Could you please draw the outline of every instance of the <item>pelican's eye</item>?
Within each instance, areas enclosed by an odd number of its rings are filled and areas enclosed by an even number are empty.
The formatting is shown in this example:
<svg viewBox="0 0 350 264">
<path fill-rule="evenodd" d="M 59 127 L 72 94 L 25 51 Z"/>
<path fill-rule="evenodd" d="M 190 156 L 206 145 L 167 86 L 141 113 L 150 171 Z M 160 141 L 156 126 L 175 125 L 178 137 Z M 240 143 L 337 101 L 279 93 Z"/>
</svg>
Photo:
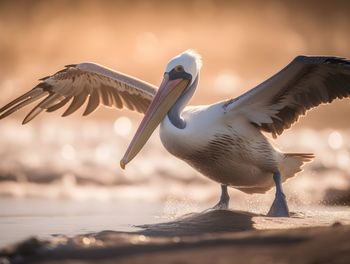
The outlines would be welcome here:
<svg viewBox="0 0 350 264">
<path fill-rule="evenodd" d="M 178 65 L 174 68 L 176 72 L 183 72 L 184 70 L 183 66 L 182 65 Z"/>
</svg>

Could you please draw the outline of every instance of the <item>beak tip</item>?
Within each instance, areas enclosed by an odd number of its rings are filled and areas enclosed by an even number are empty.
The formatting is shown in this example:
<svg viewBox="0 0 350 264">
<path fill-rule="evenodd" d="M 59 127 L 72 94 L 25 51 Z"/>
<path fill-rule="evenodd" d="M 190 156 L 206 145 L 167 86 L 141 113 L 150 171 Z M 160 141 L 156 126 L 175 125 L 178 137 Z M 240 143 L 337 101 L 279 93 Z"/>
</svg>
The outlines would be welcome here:
<svg viewBox="0 0 350 264">
<path fill-rule="evenodd" d="M 123 158 L 120 162 L 120 166 L 124 171 L 126 164 L 126 163 Z"/>
</svg>

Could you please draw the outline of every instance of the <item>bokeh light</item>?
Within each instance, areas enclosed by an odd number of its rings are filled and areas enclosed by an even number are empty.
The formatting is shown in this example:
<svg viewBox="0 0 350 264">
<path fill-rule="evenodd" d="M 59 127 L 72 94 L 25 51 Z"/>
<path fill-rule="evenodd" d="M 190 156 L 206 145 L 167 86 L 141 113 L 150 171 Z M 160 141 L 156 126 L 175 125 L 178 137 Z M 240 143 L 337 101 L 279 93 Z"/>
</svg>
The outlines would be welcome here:
<svg viewBox="0 0 350 264">
<path fill-rule="evenodd" d="M 341 134 L 337 131 L 334 131 L 330 133 L 328 137 L 328 142 L 329 146 L 333 149 L 340 149 L 342 147 L 343 143 L 343 138 Z"/>
<path fill-rule="evenodd" d="M 113 125 L 114 131 L 117 134 L 121 136 L 127 136 L 131 132 L 132 126 L 131 120 L 128 117 L 122 116 L 118 118 L 117 118 L 114 123 Z"/>
<path fill-rule="evenodd" d="M 76 156 L 76 152 L 73 146 L 69 144 L 66 144 L 62 146 L 61 150 L 61 154 L 64 159 L 69 160 L 73 160 Z"/>
</svg>

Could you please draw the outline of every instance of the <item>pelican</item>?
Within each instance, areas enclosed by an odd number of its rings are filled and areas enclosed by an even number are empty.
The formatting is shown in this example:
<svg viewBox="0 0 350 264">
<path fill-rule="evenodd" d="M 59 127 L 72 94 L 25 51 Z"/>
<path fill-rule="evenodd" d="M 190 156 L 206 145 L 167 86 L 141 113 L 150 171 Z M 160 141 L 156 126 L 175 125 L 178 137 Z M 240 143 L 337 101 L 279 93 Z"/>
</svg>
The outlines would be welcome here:
<svg viewBox="0 0 350 264">
<path fill-rule="evenodd" d="M 350 96 L 350 61 L 342 58 L 322 56 L 298 56 L 279 72 L 267 80 L 240 96 L 208 105 L 194 106 L 186 106 L 198 86 L 202 60 L 200 55 L 192 50 L 188 50 L 171 59 L 167 65 L 159 88 L 149 83 L 94 63 L 84 63 L 68 65 L 62 70 L 50 76 L 42 78 L 37 86 L 0 109 L 0 119 L 41 98 L 46 97 L 34 107 L 24 119 L 23 124 L 27 123 L 43 111 L 53 112 L 73 100 L 62 116 L 71 115 L 88 100 L 83 116 L 90 114 L 100 105 L 122 109 L 127 108 L 145 114 L 130 144 L 120 162 L 123 169 L 141 150 L 155 129 L 160 125 L 160 136 L 162 144 L 171 154 L 184 161 L 205 176 L 221 184 L 221 196 L 218 203 L 213 208 L 227 209 L 229 205 L 229 198 L 227 187 L 232 187 L 247 193 L 263 193 L 276 186 L 275 198 L 267 215 L 277 217 L 289 217 L 289 211 L 282 184 L 302 169 L 303 164 L 312 160 L 315 156 L 310 153 L 284 153 L 275 148 L 268 137 L 263 132 L 270 133 L 274 139 L 280 135 L 310 109 L 324 103 L 329 103 L 337 98 L 341 99 Z"/>
</svg>

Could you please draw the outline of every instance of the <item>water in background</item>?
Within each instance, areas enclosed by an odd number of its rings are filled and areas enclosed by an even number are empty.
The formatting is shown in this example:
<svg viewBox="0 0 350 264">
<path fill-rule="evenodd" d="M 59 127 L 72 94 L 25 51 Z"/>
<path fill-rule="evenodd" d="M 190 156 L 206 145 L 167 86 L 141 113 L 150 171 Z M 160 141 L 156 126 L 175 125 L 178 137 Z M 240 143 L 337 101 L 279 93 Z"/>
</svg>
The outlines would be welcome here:
<svg viewBox="0 0 350 264">
<path fill-rule="evenodd" d="M 127 117 L 119 117 L 113 122 L 99 122 L 85 119 L 78 121 L 59 119 L 43 119 L 22 127 L 17 120 L 8 119 L 0 123 L 0 196 L 5 197 L 28 198 L 61 199 L 80 201 L 94 200 L 101 201 L 114 201 L 128 200 L 132 201 L 163 202 L 175 215 L 180 206 L 182 213 L 202 204 L 214 203 L 219 194 L 219 186 L 196 172 L 185 163 L 167 153 L 161 144 L 156 132 L 137 158 L 130 163 L 124 171 L 119 166 L 119 160 L 123 155 L 136 127 Z M 305 167 L 305 170 L 285 184 L 285 191 L 291 204 L 299 205 L 324 203 L 342 205 L 349 204 L 350 184 L 350 144 L 349 131 L 322 130 L 318 131 L 307 129 L 292 130 L 284 133 L 276 142 L 283 152 L 314 152 L 317 158 Z M 231 188 L 231 208 L 262 212 L 266 211 L 273 198 L 273 190 L 267 194 L 247 195 Z"/>
</svg>

